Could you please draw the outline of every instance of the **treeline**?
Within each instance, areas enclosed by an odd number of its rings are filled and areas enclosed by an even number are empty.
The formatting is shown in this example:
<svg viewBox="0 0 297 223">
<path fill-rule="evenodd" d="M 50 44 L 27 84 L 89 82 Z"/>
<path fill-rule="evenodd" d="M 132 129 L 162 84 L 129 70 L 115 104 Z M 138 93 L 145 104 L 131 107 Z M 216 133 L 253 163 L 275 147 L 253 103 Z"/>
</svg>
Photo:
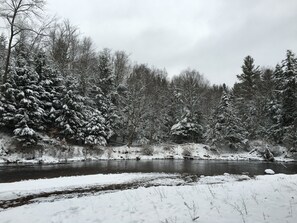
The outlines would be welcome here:
<svg viewBox="0 0 297 223">
<path fill-rule="evenodd" d="M 40 133 L 45 133 L 52 137 L 63 139 L 73 143 L 92 145 L 98 144 L 105 145 L 109 142 L 126 143 L 130 145 L 136 141 L 140 143 L 153 143 L 173 140 L 203 142 L 205 129 L 209 115 L 214 107 L 218 103 L 223 87 L 210 86 L 198 71 L 188 69 L 172 80 L 168 80 L 166 71 L 149 67 L 144 64 L 136 64 L 132 65 L 126 53 L 120 51 L 113 53 L 107 48 L 97 53 L 88 54 L 88 60 L 84 60 L 84 55 L 80 55 L 76 60 L 61 66 L 60 61 L 51 56 L 51 49 L 30 51 L 27 43 L 23 39 L 13 51 L 7 81 L 1 85 L 0 116 L 0 124 L 15 135 L 25 145 L 37 144 Z"/>
<path fill-rule="evenodd" d="M 296 149 L 297 137 L 297 84 L 296 80 L 297 76 L 297 61 L 296 57 L 292 51 L 288 50 L 284 59 L 281 63 L 276 65 L 275 69 L 268 68 L 262 69 L 255 65 L 254 60 L 250 55 L 246 57 L 242 66 L 242 73 L 237 75 L 238 81 L 231 90 L 224 90 L 221 100 L 212 117 L 209 138 L 211 143 L 218 146 L 227 145 L 232 148 L 243 148 L 248 146 L 248 140 L 266 140 L 271 143 L 283 145 L 287 147 Z"/>
<path fill-rule="evenodd" d="M 5 0 L 4 2 L 12 2 L 41 4 L 33 7 L 26 14 L 22 14 L 24 9 L 14 16 L 24 19 L 30 14 L 30 19 L 26 23 L 8 22 L 10 34 L 0 36 L 0 66 L 1 78 L 0 123 L 2 129 L 14 134 L 22 146 L 31 146 L 38 143 L 43 134 L 72 143 L 91 146 L 115 143 L 130 145 L 135 142 L 143 144 L 166 142 L 206 142 L 214 146 L 234 149 L 247 148 L 249 140 L 262 139 L 289 147 L 296 147 L 297 137 L 297 92 L 296 87 L 297 61 L 295 56 L 291 51 L 287 51 L 286 57 L 275 69 L 256 66 L 253 58 L 249 56 L 245 58 L 242 67 L 242 74 L 238 74 L 238 82 L 231 88 L 224 86 L 212 86 L 197 70 L 187 69 L 169 80 L 166 70 L 151 67 L 146 64 L 138 64 L 130 60 L 128 54 L 122 51 L 113 51 L 107 48 L 97 52 L 91 39 L 80 35 L 79 30 L 67 21 L 43 22 L 39 28 L 35 30 L 30 22 L 45 1 L 22 0 Z M 5 13 L 15 13 L 8 8 Z"/>
</svg>

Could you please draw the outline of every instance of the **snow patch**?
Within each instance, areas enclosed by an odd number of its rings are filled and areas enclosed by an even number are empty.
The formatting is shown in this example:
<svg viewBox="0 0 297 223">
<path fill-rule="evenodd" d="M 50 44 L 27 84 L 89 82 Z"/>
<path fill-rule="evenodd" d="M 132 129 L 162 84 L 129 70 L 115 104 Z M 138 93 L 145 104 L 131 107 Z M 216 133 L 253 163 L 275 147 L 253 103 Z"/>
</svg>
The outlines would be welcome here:
<svg viewBox="0 0 297 223">
<path fill-rule="evenodd" d="M 179 175 L 173 174 L 169 174 L 143 173 L 125 173 L 121 174 L 101 174 L 82 176 L 63 177 L 48 179 L 29 180 L 17 182 L 9 183 L 0 183 L 0 200 L 4 200 L 15 199 L 19 197 L 36 194 L 47 192 L 54 192 L 67 190 L 71 189 L 82 188 L 86 188 L 92 186 L 98 186 L 114 184 L 121 184 L 129 182 L 148 180 L 154 180 L 158 178 L 171 177 L 175 177 Z M 167 180 L 166 179 L 162 179 L 163 182 Z"/>
<path fill-rule="evenodd" d="M 265 172 L 265 174 L 274 175 L 276 173 L 271 169 L 267 169 L 263 172 Z"/>
</svg>

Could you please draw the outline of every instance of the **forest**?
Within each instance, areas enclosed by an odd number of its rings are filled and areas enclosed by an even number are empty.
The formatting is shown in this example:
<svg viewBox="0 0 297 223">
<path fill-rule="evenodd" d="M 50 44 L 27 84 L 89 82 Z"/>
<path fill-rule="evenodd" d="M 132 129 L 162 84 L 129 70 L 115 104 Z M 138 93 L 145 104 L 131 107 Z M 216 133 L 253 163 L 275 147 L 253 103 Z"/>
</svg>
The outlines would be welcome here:
<svg viewBox="0 0 297 223">
<path fill-rule="evenodd" d="M 204 143 L 217 148 L 228 148 L 235 151 L 249 147 L 249 141 L 260 139 L 276 145 L 282 145 L 290 149 L 296 149 L 297 141 L 297 59 L 293 51 L 284 49 L 283 60 L 273 67 L 265 67 L 258 65 L 252 56 L 246 56 L 241 64 L 242 72 L 237 74 L 237 81 L 234 86 L 212 85 L 200 71 L 186 67 L 179 75 L 171 77 L 164 68 L 160 69 L 148 64 L 141 64 L 130 60 L 129 53 L 124 51 L 104 48 L 97 50 L 91 38 L 82 35 L 79 29 L 68 20 L 46 19 L 44 9 L 45 0 L 31 1 L 17 1 L 21 4 L 11 4 L 7 1 L 0 1 L 1 9 L 0 17 L 6 25 L 0 36 L 0 72 L 1 76 L 0 115 L 1 131 L 12 135 L 18 142 L 20 147 L 30 147 L 38 144 L 44 135 L 72 144 L 92 147 L 96 145 L 109 145 L 156 144 L 166 142 L 183 143 L 187 142 Z"/>
</svg>

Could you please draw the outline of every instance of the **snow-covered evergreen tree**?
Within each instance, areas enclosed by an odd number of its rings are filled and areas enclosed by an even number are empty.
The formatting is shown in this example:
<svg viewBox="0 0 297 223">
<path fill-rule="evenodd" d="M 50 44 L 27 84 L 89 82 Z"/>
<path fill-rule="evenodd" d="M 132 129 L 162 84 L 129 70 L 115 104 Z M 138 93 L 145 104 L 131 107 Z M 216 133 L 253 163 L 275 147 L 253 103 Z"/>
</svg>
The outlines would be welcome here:
<svg viewBox="0 0 297 223">
<path fill-rule="evenodd" d="M 171 135 L 173 135 L 175 139 L 188 140 L 197 142 L 202 140 L 202 133 L 204 129 L 202 119 L 202 111 L 201 113 L 202 103 L 203 99 L 206 93 L 206 89 L 208 88 L 208 82 L 204 78 L 199 72 L 195 70 L 188 69 L 183 71 L 182 71 L 180 75 L 176 77 L 172 80 L 172 85 L 171 90 L 174 97 L 173 100 L 174 106 L 172 106 L 174 113 L 171 113 L 171 116 L 175 121 L 174 125 L 171 128 Z"/>
<path fill-rule="evenodd" d="M 39 76 L 34 69 L 32 56 L 27 50 L 25 44 L 19 44 L 16 50 L 16 57 L 11 66 L 7 82 L 2 87 L 2 95 L 1 99 L 2 103 L 2 113 L 0 119 L 1 125 L 13 130 L 16 136 L 21 138 L 25 145 L 29 145 L 31 141 L 28 136 L 32 134 L 32 138 L 34 138 L 36 130 L 44 130 L 42 118 L 44 117 L 44 110 L 41 105 L 40 96 L 44 89 L 39 84 Z"/>
<path fill-rule="evenodd" d="M 106 122 L 100 111 L 96 109 L 89 107 L 86 111 L 86 124 L 84 127 L 84 132 L 85 136 L 84 140 L 84 144 L 92 146 L 93 145 L 105 145 L 107 144 L 107 140 L 109 136 L 109 129 L 106 128 L 105 124 Z"/>
<path fill-rule="evenodd" d="M 29 146 L 37 144 L 38 140 L 38 136 L 34 129 L 30 128 L 28 125 L 30 122 L 28 115 L 25 113 L 22 118 L 20 122 L 18 122 L 14 131 L 13 132 L 18 141 L 22 143 L 23 146 Z"/>
<path fill-rule="evenodd" d="M 59 134 L 60 138 L 64 138 L 70 142 L 88 145 L 106 145 L 110 132 L 109 128 L 106 127 L 106 121 L 104 117 L 97 107 L 89 102 L 87 102 L 91 100 L 87 97 L 83 97 L 79 94 L 78 81 L 74 78 L 68 77 L 68 80 L 66 84 L 67 88 L 65 88 L 61 94 L 62 98 L 57 98 L 57 102 L 53 105 L 54 109 L 50 113 L 50 117 L 55 117 L 55 125 L 59 130 Z"/>
<path fill-rule="evenodd" d="M 237 114 L 230 97 L 230 92 L 229 94 L 225 88 L 224 90 L 220 102 L 216 110 L 213 115 L 211 123 L 211 128 L 208 136 L 208 140 L 210 144 L 218 148 L 228 148 L 236 150 L 241 149 L 245 147 L 245 142 L 247 138 L 247 134 L 243 127 L 242 128 L 242 123 Z"/>
<path fill-rule="evenodd" d="M 282 107 L 281 113 L 282 115 L 283 133 L 284 131 L 283 139 L 283 143 L 288 147 L 297 147 L 297 79 L 297 59 L 292 51 L 288 50 L 286 55 L 286 59 L 282 61 L 282 68 L 283 72 L 281 77 L 280 86 L 280 95 Z"/>
<path fill-rule="evenodd" d="M 235 98 L 235 105 L 239 112 L 239 115 L 245 127 L 249 134 L 249 139 L 256 139 L 260 134 L 262 128 L 259 124 L 261 105 L 259 97 L 260 73 L 259 67 L 254 65 L 254 60 L 251 56 L 247 56 L 244 60 L 244 64 L 242 66 L 242 74 L 236 76 L 240 82 L 235 84 L 233 90 Z"/>
<path fill-rule="evenodd" d="M 103 93 L 107 95 L 113 93 L 111 92 L 115 91 L 115 77 L 113 68 L 112 59 L 111 53 L 109 49 L 105 49 L 99 53 L 98 64 L 98 71 L 100 88 L 102 89 Z"/>
<path fill-rule="evenodd" d="M 256 89 L 257 91 L 257 85 L 260 79 L 260 72 L 259 67 L 256 67 L 254 63 L 254 59 L 250 56 L 248 56 L 244 58 L 244 63 L 242 66 L 242 74 L 238 75 L 237 76 L 240 82 L 240 88 L 238 93 L 243 97 L 248 100 L 254 99 L 253 98 L 253 94 L 254 96 Z"/>
<path fill-rule="evenodd" d="M 85 136 L 83 129 L 86 121 L 84 111 L 84 98 L 78 95 L 76 91 L 78 84 L 74 79 L 70 79 L 67 83 L 68 87 L 62 94 L 61 103 L 61 108 L 54 110 L 54 114 L 52 115 L 56 117 L 55 122 L 56 126 L 58 126 L 59 130 L 59 134 L 63 137 L 74 142 L 83 143 Z"/>
<path fill-rule="evenodd" d="M 297 136 L 296 132 L 297 128 L 297 85 L 296 81 L 297 75 L 297 59 L 292 51 L 288 50 L 286 55 L 286 59 L 282 61 L 281 65 L 277 65 L 273 76 L 274 84 L 273 99 L 270 104 L 269 116 L 271 120 L 271 126 L 268 131 L 270 138 L 276 143 L 281 143 L 288 147 L 297 147 Z"/>
<path fill-rule="evenodd" d="M 283 118 L 284 126 L 287 126 L 294 125 L 297 117 L 297 93 L 296 89 L 297 81 L 296 82 L 297 76 L 297 60 L 293 52 L 289 50 L 287 52 L 286 58 L 282 63 L 283 74 L 282 77 L 282 87 L 283 111 Z"/>
<path fill-rule="evenodd" d="M 40 97 L 41 106 L 45 111 L 43 119 L 46 129 L 53 129 L 50 131 L 55 131 L 55 119 L 56 119 L 55 115 L 57 110 L 62 108 L 62 93 L 66 91 L 65 87 L 63 84 L 62 78 L 60 73 L 48 59 L 45 52 L 39 51 L 35 56 L 34 60 L 34 64 L 35 70 L 39 76 L 39 85 L 43 88 L 43 92 L 41 92 Z"/>
<path fill-rule="evenodd" d="M 101 113 L 104 118 L 105 122 L 106 129 L 108 129 L 108 137 L 110 137 L 114 134 L 113 132 L 115 121 L 117 117 L 116 112 L 115 101 L 116 95 L 115 78 L 113 68 L 112 59 L 110 51 L 111 50 L 105 49 L 99 54 L 98 65 L 98 76 L 94 77 L 93 92 L 91 93 L 97 108 Z"/>
<path fill-rule="evenodd" d="M 267 129 L 267 132 L 268 138 L 276 143 L 282 143 L 283 135 L 283 128 L 282 107 L 282 87 L 283 71 L 280 65 L 278 64 L 277 64 L 273 73 L 273 74 L 272 78 L 273 82 L 271 86 L 272 94 L 271 101 L 267 103 L 268 111 L 267 116 L 268 116 L 270 120 L 270 124 Z"/>
<path fill-rule="evenodd" d="M 172 126 L 171 131 L 171 136 L 172 134 L 174 140 L 178 142 L 192 141 L 193 142 L 201 142 L 202 140 L 204 130 L 202 124 L 202 119 L 201 115 L 198 111 L 193 114 L 187 109 L 185 109 L 185 113 L 182 117 L 180 121 Z"/>
</svg>

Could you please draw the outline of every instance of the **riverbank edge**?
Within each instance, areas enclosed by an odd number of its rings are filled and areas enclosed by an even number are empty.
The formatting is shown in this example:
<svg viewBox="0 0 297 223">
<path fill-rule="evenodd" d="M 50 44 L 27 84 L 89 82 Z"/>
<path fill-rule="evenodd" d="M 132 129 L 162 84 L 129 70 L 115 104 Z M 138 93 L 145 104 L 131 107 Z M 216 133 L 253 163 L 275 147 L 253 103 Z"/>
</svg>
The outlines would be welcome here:
<svg viewBox="0 0 297 223">
<path fill-rule="evenodd" d="M 19 150 L 16 146 L 13 138 L 4 134 L 0 134 L 0 163 L 41 164 L 55 164 L 73 162 L 111 160 L 181 160 L 185 159 L 196 160 L 211 160 L 234 161 L 265 161 L 263 154 L 266 148 L 270 149 L 274 155 L 274 161 L 279 162 L 290 162 L 297 161 L 297 154 L 290 152 L 287 148 L 280 146 L 274 146 L 262 141 L 254 141 L 250 143 L 250 147 L 248 151 L 231 151 L 227 149 L 216 149 L 204 144 L 189 143 L 185 144 L 167 144 L 153 145 L 135 146 L 129 147 L 125 145 L 123 146 L 112 147 L 110 146 L 106 147 L 100 146 L 93 147 L 70 145 L 48 137 L 44 137 L 43 139 L 36 147 L 29 150 Z"/>
</svg>

